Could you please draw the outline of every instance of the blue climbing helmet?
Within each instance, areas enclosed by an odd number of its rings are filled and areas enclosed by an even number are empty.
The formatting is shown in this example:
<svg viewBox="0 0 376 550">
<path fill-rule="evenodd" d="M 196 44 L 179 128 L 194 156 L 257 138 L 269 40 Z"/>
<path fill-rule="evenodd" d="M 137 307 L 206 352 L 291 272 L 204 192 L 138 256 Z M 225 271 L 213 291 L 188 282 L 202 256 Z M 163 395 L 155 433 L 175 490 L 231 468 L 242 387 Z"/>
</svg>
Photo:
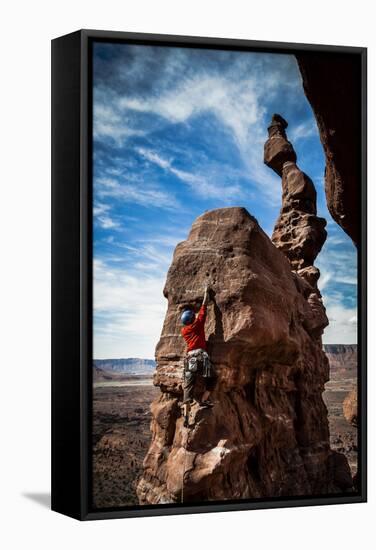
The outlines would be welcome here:
<svg viewBox="0 0 376 550">
<path fill-rule="evenodd" d="M 193 311 L 188 309 L 183 312 L 181 316 L 181 321 L 183 325 L 188 325 L 192 324 L 195 318 L 195 315 Z"/>
</svg>

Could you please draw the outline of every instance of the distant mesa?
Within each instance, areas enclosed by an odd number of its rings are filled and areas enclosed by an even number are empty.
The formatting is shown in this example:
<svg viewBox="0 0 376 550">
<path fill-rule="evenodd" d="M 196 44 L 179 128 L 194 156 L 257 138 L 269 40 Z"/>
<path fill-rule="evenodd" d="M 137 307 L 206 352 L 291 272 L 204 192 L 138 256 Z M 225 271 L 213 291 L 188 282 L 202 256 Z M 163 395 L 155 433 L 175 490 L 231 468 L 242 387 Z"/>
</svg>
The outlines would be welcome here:
<svg viewBox="0 0 376 550">
<path fill-rule="evenodd" d="M 152 375 L 155 369 L 156 364 L 154 360 L 150 359 L 134 358 L 121 358 L 119 359 L 97 359 L 93 361 L 94 376 L 102 376 L 114 374 L 148 375 Z"/>
<path fill-rule="evenodd" d="M 330 354 L 337 355 L 341 354 L 352 355 L 357 355 L 357 344 L 324 344 L 323 348 L 325 352 Z"/>
<path fill-rule="evenodd" d="M 327 344 L 323 346 L 323 348 L 329 361 L 331 376 L 330 375 L 331 380 L 341 380 L 351 378 L 357 379 L 357 364 L 358 366 L 357 348 L 357 344 Z"/>
</svg>

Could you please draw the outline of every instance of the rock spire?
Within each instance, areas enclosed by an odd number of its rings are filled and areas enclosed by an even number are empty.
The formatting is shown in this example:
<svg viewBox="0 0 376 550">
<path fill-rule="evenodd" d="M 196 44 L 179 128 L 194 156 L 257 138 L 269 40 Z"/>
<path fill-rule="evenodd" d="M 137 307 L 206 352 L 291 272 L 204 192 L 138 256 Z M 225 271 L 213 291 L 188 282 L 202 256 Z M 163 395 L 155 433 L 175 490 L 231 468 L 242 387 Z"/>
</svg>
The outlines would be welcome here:
<svg viewBox="0 0 376 550">
<path fill-rule="evenodd" d="M 282 178 L 282 207 L 272 235 L 272 240 L 276 247 L 283 251 L 289 260 L 293 270 L 297 271 L 302 269 L 311 268 L 326 239 L 327 234 L 325 228 L 326 220 L 317 216 L 316 197 L 316 191 L 312 181 L 296 164 L 297 157 L 292 144 L 287 140 L 286 131 L 288 124 L 280 115 L 274 114 L 270 125 L 268 129 L 269 137 L 265 144 L 264 151 L 264 162 Z M 309 269 L 312 278 L 315 270 Z M 319 274 L 316 272 L 317 279 Z"/>
</svg>

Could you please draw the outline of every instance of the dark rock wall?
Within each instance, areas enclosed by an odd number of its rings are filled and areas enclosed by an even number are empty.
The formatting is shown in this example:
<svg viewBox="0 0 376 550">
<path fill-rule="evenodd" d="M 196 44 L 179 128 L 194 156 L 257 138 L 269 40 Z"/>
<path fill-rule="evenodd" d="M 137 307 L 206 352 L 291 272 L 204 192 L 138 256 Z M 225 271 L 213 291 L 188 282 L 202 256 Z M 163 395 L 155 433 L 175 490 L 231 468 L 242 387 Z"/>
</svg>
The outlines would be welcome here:
<svg viewBox="0 0 376 550">
<path fill-rule="evenodd" d="M 326 158 L 325 187 L 328 208 L 333 218 L 351 238 L 356 246 L 359 241 L 359 207 L 361 168 L 361 62 L 359 55 L 326 53 L 325 54 L 305 52 L 296 54 L 297 60 L 302 77 L 304 90 L 314 112 Z"/>
</svg>

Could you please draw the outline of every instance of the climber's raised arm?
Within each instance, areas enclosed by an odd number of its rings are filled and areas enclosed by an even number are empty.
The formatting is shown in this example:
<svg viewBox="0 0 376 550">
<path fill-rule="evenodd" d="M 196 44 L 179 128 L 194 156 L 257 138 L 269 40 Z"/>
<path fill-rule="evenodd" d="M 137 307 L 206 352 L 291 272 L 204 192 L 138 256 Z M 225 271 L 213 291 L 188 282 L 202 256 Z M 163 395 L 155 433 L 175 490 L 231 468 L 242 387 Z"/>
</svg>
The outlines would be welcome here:
<svg viewBox="0 0 376 550">
<path fill-rule="evenodd" d="M 206 320 L 207 310 L 207 305 L 210 300 L 210 289 L 209 285 L 206 285 L 205 288 L 204 292 L 204 296 L 202 304 L 198 314 L 196 318 L 196 323 L 204 325 Z"/>
<path fill-rule="evenodd" d="M 205 287 L 204 294 L 204 296 L 203 300 L 202 305 L 206 306 L 210 300 L 210 286 L 207 284 Z"/>
</svg>

